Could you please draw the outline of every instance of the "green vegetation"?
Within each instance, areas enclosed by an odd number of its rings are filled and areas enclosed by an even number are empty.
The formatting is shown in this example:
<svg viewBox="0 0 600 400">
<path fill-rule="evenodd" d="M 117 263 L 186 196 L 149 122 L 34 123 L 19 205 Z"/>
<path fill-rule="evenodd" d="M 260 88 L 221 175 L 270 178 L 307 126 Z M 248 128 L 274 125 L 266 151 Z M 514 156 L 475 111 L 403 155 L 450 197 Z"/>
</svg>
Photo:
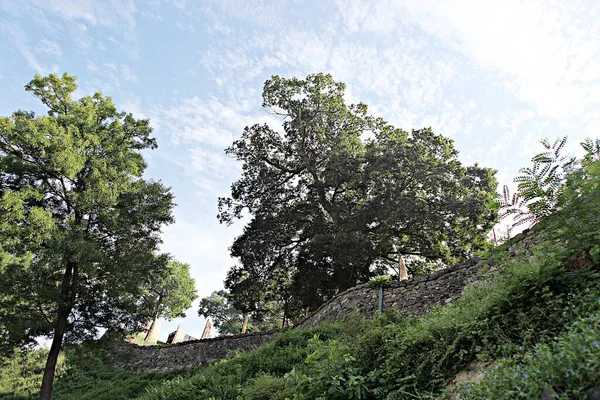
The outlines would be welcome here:
<svg viewBox="0 0 600 400">
<path fill-rule="evenodd" d="M 539 242 L 511 257 L 504 249 L 491 252 L 488 258 L 490 265 L 503 267 L 485 271 L 479 281 L 469 286 L 463 296 L 454 303 L 436 308 L 421 318 L 406 318 L 391 310 L 371 321 L 355 315 L 314 328 L 288 331 L 273 342 L 247 353 L 233 353 L 228 359 L 179 374 L 134 374 L 115 371 L 100 362 L 89 369 L 71 367 L 56 383 L 56 398 L 85 398 L 106 399 L 130 398 L 145 399 L 400 399 L 445 397 L 447 381 L 477 359 L 489 365 L 482 383 L 457 388 L 466 399 L 504 398 L 534 399 L 544 390 L 561 392 L 573 399 L 600 384 L 598 334 L 600 330 L 600 251 L 597 213 L 589 214 L 599 206 L 600 162 L 593 162 L 569 178 L 560 209 L 546 220 L 547 228 L 536 236 Z M 566 227 L 561 221 L 568 216 L 572 224 Z"/>
<path fill-rule="evenodd" d="M 228 291 L 224 290 L 217 290 L 200 301 L 198 313 L 201 316 L 210 317 L 213 325 L 223 335 L 227 335 L 275 330 L 281 327 L 281 318 L 283 318 L 283 312 L 277 303 L 273 301 L 263 305 L 259 310 L 255 310 L 250 321 L 246 318 L 248 314 L 244 315 L 236 306 L 236 302 Z"/>
<path fill-rule="evenodd" d="M 75 100 L 72 96 L 77 89 L 76 78 L 66 73 L 61 77 L 52 74 L 47 77 L 37 76 L 24 88 L 47 107 L 47 115 L 19 110 L 8 117 L 0 117 L 0 351 L 11 355 L 14 348 L 29 346 L 40 336 L 53 337 L 42 381 L 40 399 L 50 399 L 55 369 L 63 342 L 76 342 L 97 336 L 100 327 L 124 332 L 137 330 L 159 315 L 168 317 L 179 315 L 195 296 L 194 285 L 186 268 L 175 274 L 170 255 L 158 253 L 162 226 L 172 222 L 173 194 L 162 183 L 143 178 L 146 164 L 141 152 L 157 146 L 148 120 L 136 119 L 130 114 L 118 111 L 110 98 L 98 93 Z M 173 282 L 185 277 L 188 290 L 181 295 L 174 296 Z"/>
<path fill-rule="evenodd" d="M 228 273 L 225 283 L 236 308 L 243 314 L 260 314 L 264 305 L 274 300 L 283 307 L 283 321 L 300 319 L 307 309 L 315 309 L 335 294 L 395 268 L 403 257 L 412 273 L 431 266 L 451 265 L 473 256 L 487 246 L 486 235 L 496 221 L 497 213 L 495 171 L 478 165 L 466 166 L 461 163 L 453 141 L 427 128 L 407 132 L 369 114 L 366 104 L 345 104 L 345 84 L 335 81 L 330 75 L 319 73 L 300 79 L 275 76 L 265 82 L 263 93 L 263 108 L 279 117 L 282 125 L 278 132 L 268 125 L 256 124 L 245 128 L 240 138 L 225 151 L 242 164 L 242 176 L 232 184 L 231 196 L 219 199 L 219 220 L 230 225 L 245 214 L 250 217 L 242 234 L 235 239 L 231 247 L 231 256 L 239 262 Z"/>
<path fill-rule="evenodd" d="M 391 282 L 390 276 L 377 276 L 394 257 L 411 256 L 413 268 L 426 262 L 449 263 L 479 252 L 488 266 L 454 303 L 435 308 L 420 318 L 407 318 L 392 309 L 369 320 L 356 314 L 309 329 L 292 329 L 252 352 L 234 352 L 219 362 L 183 372 L 139 374 L 114 370 L 105 359 L 108 339 L 67 345 L 59 358 L 63 340 L 77 343 L 96 334 L 99 325 L 127 332 L 155 318 L 179 316 L 196 295 L 187 266 L 157 253 L 162 224 L 171 222 L 172 195 L 162 184 L 142 179 L 145 163 L 139 151 L 155 147 L 148 122 L 117 111 L 109 99 L 99 94 L 74 101 L 69 96 L 76 88 L 73 76 L 36 78 L 26 87 L 51 109 L 46 117 L 20 111 L 0 120 L 0 342 L 8 356 L 0 361 L 0 399 L 50 398 L 55 370 L 54 399 L 212 399 L 216 400 L 409 399 L 443 398 L 457 392 L 465 399 L 509 398 L 530 399 L 545 393 L 577 399 L 600 384 L 600 141 L 585 140 L 586 155 L 579 161 L 559 155 L 567 139 L 543 143 L 547 151 L 532 158 L 533 167 L 520 170 L 518 200 L 510 201 L 507 192 L 497 205 L 491 202 L 495 185 L 494 173 L 486 168 L 461 166 L 452 142 L 426 129 L 406 133 L 366 114 L 366 105 L 346 106 L 343 100 L 343 85 L 320 73 L 304 81 L 274 77 L 265 84 L 264 106 L 285 115 L 283 138 L 265 126 L 252 126 L 227 150 L 244 163 L 242 178 L 233 185 L 232 197 L 220 200 L 220 220 L 230 223 L 248 208 L 253 218 L 231 248 L 242 264 L 231 269 L 226 282 L 230 292 L 218 292 L 201 302 L 200 314 L 222 317 L 215 325 L 245 330 L 250 313 L 256 323 L 272 324 L 280 317 L 283 324 L 360 279 L 383 291 Z M 537 221 L 532 233 L 490 250 L 482 238 L 495 219 L 498 207 L 521 221 Z M 456 387 L 448 384 L 474 362 L 487 367 L 482 382 Z M 17 351 L 40 335 L 54 336 L 51 350 Z M 363 141 L 360 134 L 370 130 L 375 138 Z"/>
<path fill-rule="evenodd" d="M 234 353 L 227 359 L 211 365 L 177 374 L 135 374 L 116 371 L 94 358 L 80 359 L 57 380 L 55 398 L 137 399 L 308 399 L 431 398 L 443 396 L 447 380 L 476 359 L 492 363 L 482 385 L 470 385 L 464 394 L 468 398 L 488 398 L 492 388 L 512 398 L 531 398 L 545 387 L 559 387 L 571 393 L 582 392 L 600 384 L 598 365 L 600 349 L 597 345 L 600 307 L 600 282 L 597 263 L 573 271 L 539 250 L 525 260 L 513 260 L 501 270 L 488 272 L 485 278 L 470 287 L 463 297 L 453 304 L 438 308 L 419 319 L 407 319 L 390 310 L 370 322 L 357 315 L 315 328 L 289 331 L 273 342 L 247 353 Z M 526 383 L 515 385 L 521 378 L 512 375 L 516 369 L 532 376 Z M 538 379 L 541 375 L 548 377 L 552 383 Z"/>
</svg>

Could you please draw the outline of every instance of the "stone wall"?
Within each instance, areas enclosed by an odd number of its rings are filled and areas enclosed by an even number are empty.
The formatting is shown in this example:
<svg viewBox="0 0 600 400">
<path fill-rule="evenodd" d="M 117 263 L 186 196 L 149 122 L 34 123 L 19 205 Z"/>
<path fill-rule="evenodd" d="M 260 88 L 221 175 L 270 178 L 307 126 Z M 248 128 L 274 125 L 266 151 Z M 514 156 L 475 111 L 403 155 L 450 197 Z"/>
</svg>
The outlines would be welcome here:
<svg viewBox="0 0 600 400">
<path fill-rule="evenodd" d="M 246 351 L 256 348 L 273 339 L 281 333 L 277 332 L 262 333 L 219 337 L 215 338 L 191 341 L 170 345 L 141 346 L 126 342 L 116 342 L 108 352 L 108 356 L 116 368 L 136 372 L 169 371 L 190 368 L 224 359 L 231 350 L 241 350 Z"/>
<path fill-rule="evenodd" d="M 418 276 L 411 279 L 399 282 L 394 282 L 383 290 L 383 309 L 396 308 L 403 314 L 409 316 L 416 316 L 421 315 L 435 305 L 448 303 L 461 295 L 466 284 L 476 279 L 477 272 L 483 267 L 475 258 L 468 261 L 446 269 L 435 272 L 429 275 Z M 319 324 L 324 321 L 339 318 L 351 312 L 358 310 L 370 318 L 378 311 L 378 290 L 372 288 L 367 284 L 362 284 L 348 290 L 336 296 L 319 308 L 312 314 L 295 326 L 302 328 L 311 327 Z"/>
<path fill-rule="evenodd" d="M 226 357 L 231 350 L 251 350 L 273 339 L 281 333 L 269 332 L 191 341 L 171 345 L 155 346 L 140 346 L 129 343 L 118 343 L 109 355 L 115 366 L 121 369 L 140 372 L 159 371 L 166 371 L 189 368 L 217 361 Z M 408 280 L 393 283 L 383 291 L 383 309 L 396 308 L 402 313 L 409 316 L 421 315 L 435 305 L 447 304 L 461 295 L 466 284 L 477 279 L 477 273 L 483 266 L 476 259 L 424 276 L 418 276 Z M 378 290 L 371 288 L 366 283 L 350 289 L 334 297 L 292 328 L 305 328 L 317 325 L 325 321 L 342 317 L 351 312 L 358 310 L 370 318 L 378 311 Z"/>
</svg>

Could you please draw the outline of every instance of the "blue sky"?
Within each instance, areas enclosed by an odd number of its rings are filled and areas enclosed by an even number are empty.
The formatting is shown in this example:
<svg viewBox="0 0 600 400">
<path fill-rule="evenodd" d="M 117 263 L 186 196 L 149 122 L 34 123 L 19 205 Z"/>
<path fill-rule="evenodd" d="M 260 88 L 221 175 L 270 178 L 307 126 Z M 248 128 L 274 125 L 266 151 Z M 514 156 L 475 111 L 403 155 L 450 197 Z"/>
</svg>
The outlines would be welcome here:
<svg viewBox="0 0 600 400">
<path fill-rule="evenodd" d="M 147 154 L 149 166 L 146 176 L 163 180 L 176 193 L 176 224 L 165 229 L 163 249 L 190 265 L 201 297 L 221 287 L 227 268 L 233 264 L 226 249 L 241 231 L 244 220 L 230 227 L 218 225 L 216 197 L 228 194 L 229 186 L 238 175 L 241 167 L 222 152 L 248 125 L 256 122 L 279 123 L 260 107 L 262 83 L 273 74 L 302 77 L 314 72 L 328 72 L 348 85 L 347 101 L 368 103 L 371 112 L 404 129 L 429 127 L 454 139 L 465 163 L 477 163 L 497 169 L 500 183 L 508 183 L 537 150 L 539 138 L 568 135 L 572 152 L 583 137 L 597 137 L 600 124 L 600 4 L 596 1 L 531 1 L 433 0 L 379 1 L 203 1 L 167 0 L 145 1 L 121 0 L 0 0 L 0 115 L 5 116 L 18 109 L 42 110 L 39 103 L 22 89 L 35 73 L 43 74 L 69 72 L 79 77 L 79 94 L 89 94 L 98 90 L 112 97 L 119 108 L 151 120 L 160 148 Z M 163 323 L 162 339 L 180 323 L 189 335 L 200 336 L 205 322 L 196 315 L 196 303 L 185 318 Z"/>
</svg>

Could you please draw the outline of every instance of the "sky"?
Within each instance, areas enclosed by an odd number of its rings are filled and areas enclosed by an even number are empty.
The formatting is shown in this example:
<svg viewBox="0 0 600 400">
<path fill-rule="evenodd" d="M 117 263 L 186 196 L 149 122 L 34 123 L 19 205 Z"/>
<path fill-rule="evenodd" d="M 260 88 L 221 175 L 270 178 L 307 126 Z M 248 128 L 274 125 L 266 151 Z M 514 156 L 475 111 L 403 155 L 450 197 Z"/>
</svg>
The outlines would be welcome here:
<svg viewBox="0 0 600 400">
<path fill-rule="evenodd" d="M 453 139 L 465 164 L 478 164 L 496 169 L 500 184 L 507 184 L 540 148 L 538 140 L 569 135 L 568 149 L 574 153 L 583 137 L 599 137 L 600 115 L 600 1 L 393 0 L 389 1 L 310 0 L 270 1 L 238 0 L 202 1 L 170 0 L 0 0 L 0 115 L 7 116 L 19 109 L 44 112 L 42 105 L 23 89 L 36 72 L 43 75 L 66 72 L 78 76 L 78 96 L 99 92 L 112 97 L 118 108 L 151 120 L 159 148 L 145 154 L 149 166 L 145 177 L 162 180 L 176 194 L 176 223 L 165 228 L 163 249 L 190 266 L 201 298 L 222 287 L 227 269 L 235 263 L 227 250 L 247 219 L 228 227 L 217 223 L 217 197 L 229 195 L 229 185 L 239 177 L 241 166 L 224 154 L 224 149 L 240 136 L 245 126 L 264 121 L 275 128 L 280 122 L 261 108 L 262 84 L 272 75 L 303 78 L 311 73 L 326 72 L 347 85 L 346 101 L 368 103 L 370 112 L 405 130 L 428 127 Z M 197 300 L 184 318 L 162 322 L 162 340 L 180 324 L 189 335 L 200 337 L 205 321 L 197 315 Z"/>
</svg>

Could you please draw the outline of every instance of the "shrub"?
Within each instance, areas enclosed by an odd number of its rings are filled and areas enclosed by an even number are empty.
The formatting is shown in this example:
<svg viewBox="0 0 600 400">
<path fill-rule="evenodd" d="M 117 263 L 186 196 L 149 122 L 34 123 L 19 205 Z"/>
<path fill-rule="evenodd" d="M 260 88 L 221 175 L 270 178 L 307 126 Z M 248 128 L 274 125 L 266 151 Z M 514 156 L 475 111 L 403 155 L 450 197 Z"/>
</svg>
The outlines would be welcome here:
<svg viewBox="0 0 600 400">
<path fill-rule="evenodd" d="M 576 320 L 569 329 L 558 337 L 551 343 L 537 345 L 533 351 L 525 355 L 522 359 L 515 357 L 499 363 L 485 375 L 483 380 L 478 384 L 472 384 L 465 387 L 463 393 L 465 399 L 484 399 L 497 398 L 526 399 L 539 398 L 543 389 L 552 393 L 561 394 L 562 398 L 585 398 L 585 391 L 600 385 L 600 316 L 597 311 L 591 316 Z M 600 297 L 597 302 L 600 311 Z"/>
</svg>

